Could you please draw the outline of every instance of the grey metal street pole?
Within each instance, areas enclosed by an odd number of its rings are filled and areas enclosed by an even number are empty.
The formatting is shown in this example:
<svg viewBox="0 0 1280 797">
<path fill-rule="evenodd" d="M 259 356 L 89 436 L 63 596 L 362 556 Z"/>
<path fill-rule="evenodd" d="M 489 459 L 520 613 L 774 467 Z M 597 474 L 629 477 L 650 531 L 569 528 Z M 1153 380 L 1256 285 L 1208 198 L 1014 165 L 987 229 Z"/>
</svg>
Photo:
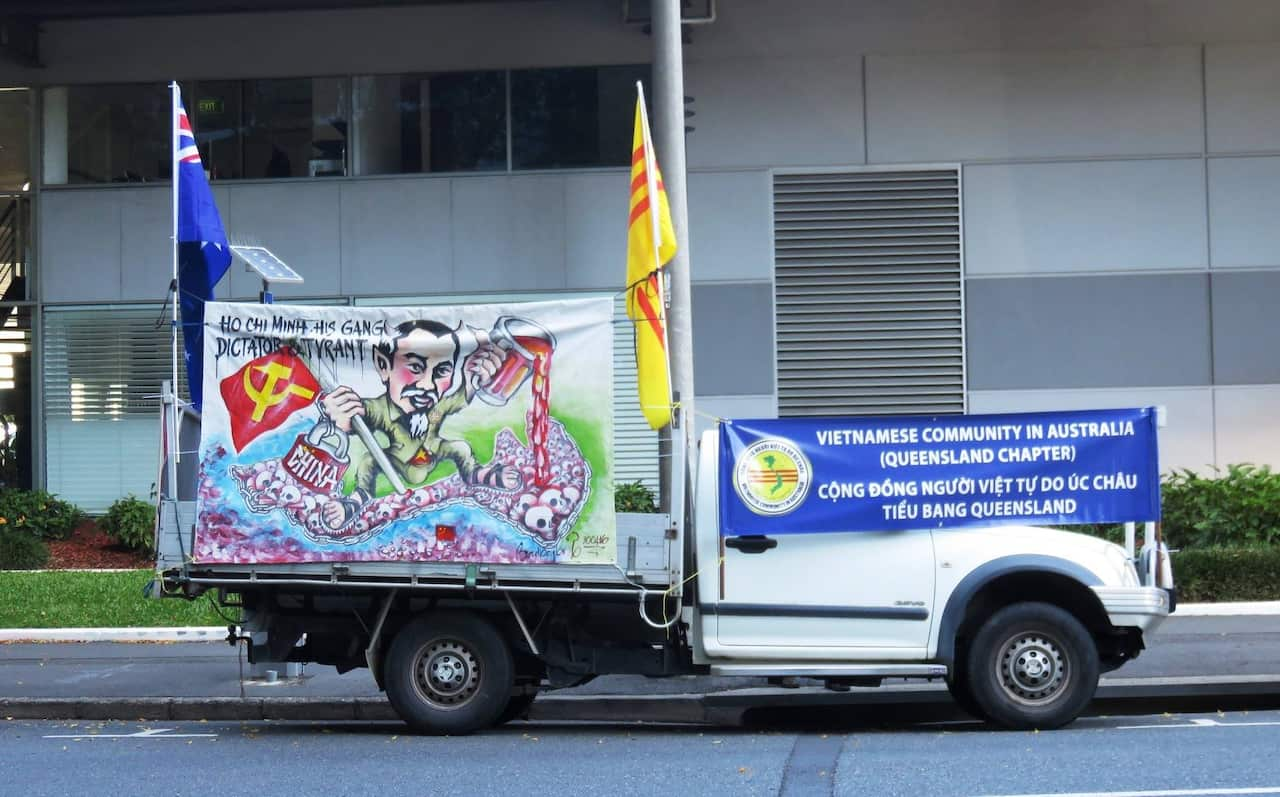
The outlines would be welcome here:
<svg viewBox="0 0 1280 797">
<path fill-rule="evenodd" d="M 670 277 L 670 305 L 667 317 L 667 331 L 672 373 L 672 389 L 679 395 L 681 406 L 681 428 L 673 432 L 671 442 L 691 452 L 694 402 L 694 385 L 692 357 L 690 254 L 686 176 L 683 61 L 680 13 L 680 0 L 652 0 L 652 16 L 654 137 L 656 151 L 670 205 L 672 220 L 678 243 L 677 253 L 668 266 Z M 663 459 L 662 509 L 671 511 L 672 489 L 678 479 L 681 483 L 675 495 L 683 495 L 684 473 L 673 473 L 673 464 L 684 459 L 668 456 Z"/>
</svg>

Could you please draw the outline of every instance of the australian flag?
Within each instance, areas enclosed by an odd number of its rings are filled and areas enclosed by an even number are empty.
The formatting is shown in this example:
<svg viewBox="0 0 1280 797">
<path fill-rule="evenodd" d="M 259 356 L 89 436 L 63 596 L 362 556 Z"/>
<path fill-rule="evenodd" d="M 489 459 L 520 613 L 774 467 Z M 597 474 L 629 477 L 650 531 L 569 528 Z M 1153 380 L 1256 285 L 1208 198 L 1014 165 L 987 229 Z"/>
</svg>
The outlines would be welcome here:
<svg viewBox="0 0 1280 797">
<path fill-rule="evenodd" d="M 176 85 L 173 89 L 175 106 L 177 221 L 176 239 L 178 248 L 179 290 L 186 367 L 192 404 L 199 410 L 202 402 L 202 365 L 204 304 L 214 298 L 214 287 L 229 268 L 232 258 L 227 238 L 205 175 L 191 125 Z"/>
</svg>

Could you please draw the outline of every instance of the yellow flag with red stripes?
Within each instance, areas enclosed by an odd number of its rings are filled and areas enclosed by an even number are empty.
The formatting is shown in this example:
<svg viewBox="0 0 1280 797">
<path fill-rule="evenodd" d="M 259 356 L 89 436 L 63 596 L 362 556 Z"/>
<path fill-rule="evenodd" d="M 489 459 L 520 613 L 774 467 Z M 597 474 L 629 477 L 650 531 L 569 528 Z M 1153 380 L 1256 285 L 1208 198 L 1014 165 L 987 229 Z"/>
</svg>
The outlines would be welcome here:
<svg viewBox="0 0 1280 797">
<path fill-rule="evenodd" d="M 659 429 L 670 422 L 672 401 L 666 335 L 664 284 L 662 268 L 674 256 L 677 247 L 667 196 L 652 144 L 642 90 L 637 83 L 638 91 L 632 153 L 627 269 L 627 311 L 635 326 L 635 345 L 640 405 L 650 428 Z"/>
</svg>

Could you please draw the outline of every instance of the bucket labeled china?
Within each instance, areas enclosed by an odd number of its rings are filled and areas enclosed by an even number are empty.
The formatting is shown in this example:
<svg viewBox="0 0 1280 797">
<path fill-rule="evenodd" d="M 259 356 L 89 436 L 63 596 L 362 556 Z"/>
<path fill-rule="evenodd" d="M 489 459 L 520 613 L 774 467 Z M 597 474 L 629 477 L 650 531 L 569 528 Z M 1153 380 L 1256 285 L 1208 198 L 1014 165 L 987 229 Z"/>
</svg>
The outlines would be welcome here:
<svg viewBox="0 0 1280 797">
<path fill-rule="evenodd" d="M 299 435 L 281 463 L 283 468 L 298 481 L 318 493 L 334 494 L 340 490 L 344 475 L 350 463 L 348 455 L 349 437 L 337 429 L 332 422 L 321 420 L 305 435 Z"/>
</svg>

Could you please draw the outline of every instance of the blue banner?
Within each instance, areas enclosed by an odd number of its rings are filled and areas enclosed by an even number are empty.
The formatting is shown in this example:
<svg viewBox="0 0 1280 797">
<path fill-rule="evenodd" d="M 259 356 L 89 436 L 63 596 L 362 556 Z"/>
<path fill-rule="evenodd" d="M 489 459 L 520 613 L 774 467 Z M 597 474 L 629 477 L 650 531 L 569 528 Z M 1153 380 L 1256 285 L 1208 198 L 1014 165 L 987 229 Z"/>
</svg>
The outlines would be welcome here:
<svg viewBox="0 0 1280 797">
<path fill-rule="evenodd" d="M 1048 525 L 1156 521 L 1161 517 L 1155 409 L 1129 409 L 989 415 L 733 420 L 720 423 L 720 528 L 723 536 L 853 531 L 873 531 L 1024 524 Z"/>
</svg>

